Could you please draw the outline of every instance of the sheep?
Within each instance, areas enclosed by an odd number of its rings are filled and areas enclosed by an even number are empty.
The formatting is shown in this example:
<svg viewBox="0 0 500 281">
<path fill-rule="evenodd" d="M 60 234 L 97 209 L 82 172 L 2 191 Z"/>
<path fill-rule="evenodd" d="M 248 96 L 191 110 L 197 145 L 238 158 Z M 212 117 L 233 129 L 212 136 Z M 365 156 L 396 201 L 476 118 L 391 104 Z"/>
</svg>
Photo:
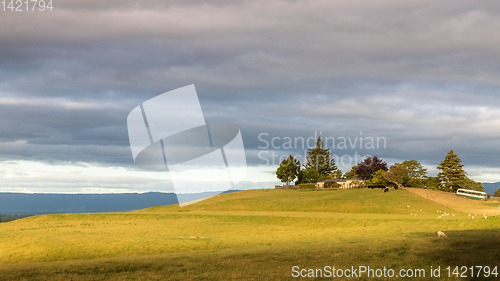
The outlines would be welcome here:
<svg viewBox="0 0 500 281">
<path fill-rule="evenodd" d="M 407 209 L 408 208 L 411 206 L 407 205 Z"/>
<path fill-rule="evenodd" d="M 441 216 L 438 216 L 437 219 L 441 219 Z"/>
<path fill-rule="evenodd" d="M 420 209 L 420 213 L 422 210 L 423 209 Z"/>
<path fill-rule="evenodd" d="M 452 213 L 452 216 L 454 216 L 456 215 Z"/>
<path fill-rule="evenodd" d="M 445 233 L 441 231 L 437 231 L 438 238 L 439 237 L 447 237 Z"/>
</svg>

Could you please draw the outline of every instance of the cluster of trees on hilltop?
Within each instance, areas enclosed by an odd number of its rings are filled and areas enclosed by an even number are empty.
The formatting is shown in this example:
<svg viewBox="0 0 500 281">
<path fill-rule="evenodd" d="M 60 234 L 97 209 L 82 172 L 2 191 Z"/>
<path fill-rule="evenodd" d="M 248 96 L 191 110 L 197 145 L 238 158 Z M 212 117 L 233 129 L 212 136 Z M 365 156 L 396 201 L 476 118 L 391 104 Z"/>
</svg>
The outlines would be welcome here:
<svg viewBox="0 0 500 281">
<path fill-rule="evenodd" d="M 481 183 L 472 180 L 468 178 L 463 168 L 462 160 L 451 149 L 445 157 L 437 167 L 441 172 L 435 177 L 427 176 L 427 170 L 416 160 L 407 160 L 388 167 L 386 162 L 376 156 L 368 157 L 361 162 L 352 167 L 350 171 L 343 173 L 336 165 L 330 149 L 325 149 L 321 137 L 317 137 L 316 146 L 308 151 L 305 163 L 302 168 L 300 162 L 291 155 L 286 159 L 282 161 L 276 173 L 278 178 L 288 186 L 292 181 L 296 179 L 296 184 L 305 183 L 314 183 L 328 179 L 346 179 L 359 177 L 365 181 L 365 185 L 378 186 L 411 187 L 437 189 L 454 193 L 457 189 L 462 188 L 483 191 L 484 188 Z"/>
</svg>

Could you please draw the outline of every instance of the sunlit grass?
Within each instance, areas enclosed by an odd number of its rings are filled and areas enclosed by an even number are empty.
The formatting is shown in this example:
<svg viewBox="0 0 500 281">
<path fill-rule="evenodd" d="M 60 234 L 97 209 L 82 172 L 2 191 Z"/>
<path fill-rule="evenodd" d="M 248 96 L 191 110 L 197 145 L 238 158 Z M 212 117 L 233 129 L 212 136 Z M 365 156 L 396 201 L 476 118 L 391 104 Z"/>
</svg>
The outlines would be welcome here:
<svg viewBox="0 0 500 281">
<path fill-rule="evenodd" d="M 0 224 L 0 272 L 27 277 L 36 274 L 52 279 L 64 276 L 97 278 L 102 275 L 115 278 L 138 279 L 142 276 L 156 278 L 168 273 L 179 279 L 187 272 L 203 278 L 208 277 L 216 279 L 225 274 L 233 274 L 242 278 L 252 276 L 290 276 L 292 263 L 300 263 L 311 266 L 334 262 L 344 265 L 381 265 L 394 266 L 413 265 L 430 266 L 432 262 L 451 262 L 434 251 L 439 248 L 464 247 L 471 250 L 469 254 L 461 253 L 465 263 L 483 259 L 498 262 L 499 250 L 490 246 L 500 244 L 500 218 L 471 219 L 468 215 L 415 195 L 405 190 L 392 190 L 386 194 L 380 190 L 354 189 L 325 191 L 256 190 L 225 194 L 186 207 L 162 206 L 129 213 L 43 215 Z M 417 254 L 428 250 L 434 253 L 431 258 L 421 260 Z M 250 272 L 238 264 L 247 260 L 248 267 L 262 272 Z M 478 250 L 474 244 L 460 245 L 472 242 L 486 245 L 491 248 Z M 447 233 L 448 238 L 438 239 L 436 233 L 439 229 Z M 205 267 L 206 273 L 196 272 L 198 266 Z M 455 214 L 437 219 L 444 212 Z M 490 252 L 488 257 L 483 257 L 484 251 Z"/>
</svg>

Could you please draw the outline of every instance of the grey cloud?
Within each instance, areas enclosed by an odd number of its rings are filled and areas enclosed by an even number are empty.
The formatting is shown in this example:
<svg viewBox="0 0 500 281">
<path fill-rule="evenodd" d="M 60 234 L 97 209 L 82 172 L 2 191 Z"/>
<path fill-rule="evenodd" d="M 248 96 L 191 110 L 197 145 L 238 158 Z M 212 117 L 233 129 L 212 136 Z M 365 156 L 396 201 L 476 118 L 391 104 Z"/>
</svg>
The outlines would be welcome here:
<svg viewBox="0 0 500 281">
<path fill-rule="evenodd" d="M 0 139 L 5 155 L 14 158 L 48 159 L 55 150 L 60 161 L 93 161 L 126 165 L 130 163 L 125 119 L 129 111 L 140 103 L 166 91 L 194 83 L 207 121 L 231 121 L 241 126 L 245 144 L 249 150 L 249 163 L 257 163 L 258 134 L 266 132 L 273 136 L 311 136 L 318 130 L 329 136 L 357 137 L 361 131 L 366 136 L 382 136 L 388 139 L 388 149 L 375 152 L 381 156 L 394 159 L 419 159 L 431 163 L 439 161 L 450 148 L 456 149 L 471 163 L 493 166 L 499 153 L 495 146 L 500 124 L 500 102 L 498 98 L 500 65 L 500 39 L 496 34 L 500 27 L 499 6 L 489 1 L 361 1 L 216 1 L 209 4 L 193 1 L 59 1 L 53 13 L 32 13 L 29 17 L 14 13 L 4 13 L 0 19 L 0 98 L 32 100 L 61 100 L 84 104 L 103 105 L 103 108 L 69 109 L 44 103 L 37 105 L 0 103 Z M 27 141 L 22 147 L 8 147 L 5 142 Z"/>
</svg>

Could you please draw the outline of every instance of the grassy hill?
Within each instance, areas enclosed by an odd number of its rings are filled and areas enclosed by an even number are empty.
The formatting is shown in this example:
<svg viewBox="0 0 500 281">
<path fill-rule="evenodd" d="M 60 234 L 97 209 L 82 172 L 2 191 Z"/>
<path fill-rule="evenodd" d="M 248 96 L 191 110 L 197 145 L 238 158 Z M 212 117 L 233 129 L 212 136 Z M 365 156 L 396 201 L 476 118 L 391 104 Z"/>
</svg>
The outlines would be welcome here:
<svg viewBox="0 0 500 281">
<path fill-rule="evenodd" d="M 220 195 L 186 207 L 161 206 L 128 213 L 76 214 L 42 215 L 0 224 L 0 275 L 10 279 L 28 279 L 33 278 L 45 280 L 70 279 L 165 279 L 176 280 L 195 279 L 290 279 L 293 265 L 322 267 L 326 265 L 351 266 L 423 267 L 451 265 L 497 265 L 500 258 L 500 219 L 491 217 L 487 219 L 471 219 L 468 214 L 432 201 L 404 190 L 392 190 L 385 194 L 381 190 L 361 189 L 345 190 L 305 191 L 293 190 L 253 190 Z M 439 230 L 447 234 L 448 238 L 438 238 L 435 233 Z M 496 208 L 473 200 L 487 210 Z M 455 254 L 452 259 L 440 250 Z M 436 218 L 445 212 L 451 215 Z"/>
<path fill-rule="evenodd" d="M 415 195 L 404 190 L 395 190 L 385 193 L 378 189 L 337 189 L 308 191 L 267 189 L 269 190 L 251 190 L 221 195 L 195 204 L 182 207 L 175 205 L 153 207 L 137 211 L 134 213 L 159 213 L 205 211 L 222 211 L 263 212 L 302 212 L 309 213 L 313 212 L 332 213 L 384 214 L 408 214 L 412 212 L 426 215 L 435 214 L 437 209 L 452 213 L 452 209 L 445 207 L 440 204 Z M 457 197 L 447 193 L 429 190 L 437 198 L 451 196 L 460 200 L 468 201 L 472 204 L 484 205 L 482 201 L 470 200 Z M 492 209 L 486 205 L 486 209 Z"/>
</svg>

